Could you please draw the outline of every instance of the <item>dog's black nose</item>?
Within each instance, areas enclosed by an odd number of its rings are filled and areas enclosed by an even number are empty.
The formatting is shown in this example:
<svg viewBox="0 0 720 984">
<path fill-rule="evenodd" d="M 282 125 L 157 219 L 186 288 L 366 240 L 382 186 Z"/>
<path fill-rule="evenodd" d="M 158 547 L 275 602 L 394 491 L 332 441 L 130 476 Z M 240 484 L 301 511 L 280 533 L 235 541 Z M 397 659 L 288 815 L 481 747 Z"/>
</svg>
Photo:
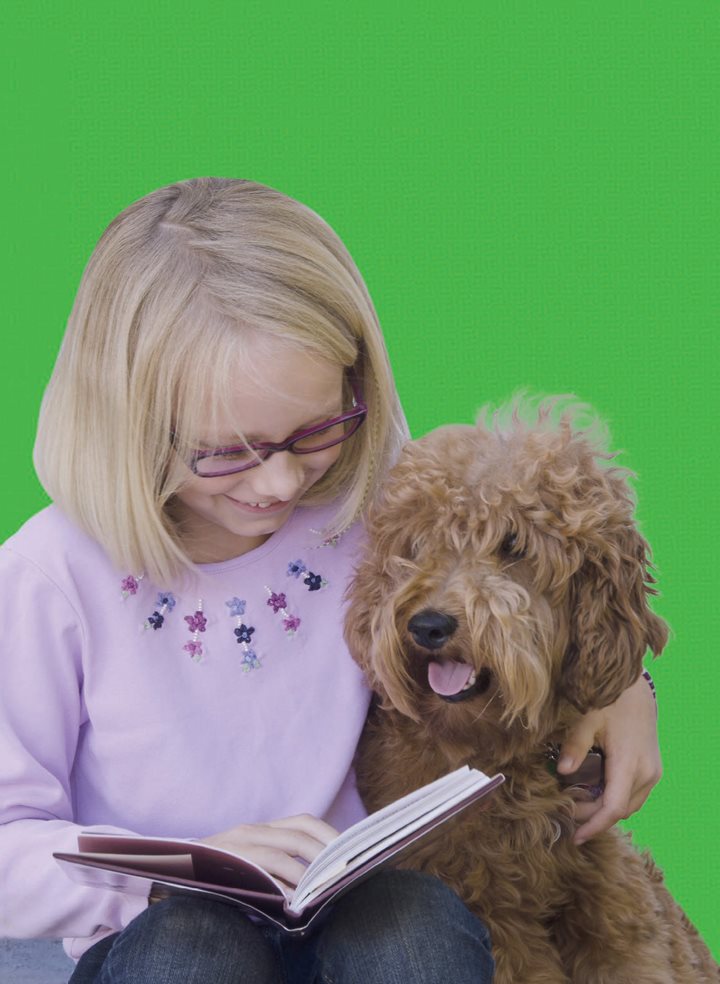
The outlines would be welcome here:
<svg viewBox="0 0 720 984">
<path fill-rule="evenodd" d="M 426 609 L 413 616 L 408 623 L 408 629 L 417 643 L 424 648 L 432 650 L 440 649 L 457 629 L 458 624 L 456 619 L 452 616 L 436 610 Z"/>
</svg>

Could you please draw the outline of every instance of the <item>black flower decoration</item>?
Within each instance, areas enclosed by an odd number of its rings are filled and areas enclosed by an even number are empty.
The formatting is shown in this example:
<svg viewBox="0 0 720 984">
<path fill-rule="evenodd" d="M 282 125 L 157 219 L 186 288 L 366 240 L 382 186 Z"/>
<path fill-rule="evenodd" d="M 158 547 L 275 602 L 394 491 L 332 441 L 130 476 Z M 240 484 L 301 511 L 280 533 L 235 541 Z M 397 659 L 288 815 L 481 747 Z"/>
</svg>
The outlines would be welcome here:
<svg viewBox="0 0 720 984">
<path fill-rule="evenodd" d="M 242 623 L 240 626 L 234 629 L 234 634 L 236 635 L 238 643 L 250 643 L 252 635 L 255 631 L 255 627 L 249 627 Z"/>
<path fill-rule="evenodd" d="M 154 611 L 148 618 L 148 624 L 155 630 L 160 629 L 164 623 L 164 616 L 157 611 Z"/>
<path fill-rule="evenodd" d="M 304 579 L 304 582 L 310 591 L 318 591 L 322 586 L 322 579 L 321 575 L 315 574 L 309 571 L 307 575 Z"/>
</svg>

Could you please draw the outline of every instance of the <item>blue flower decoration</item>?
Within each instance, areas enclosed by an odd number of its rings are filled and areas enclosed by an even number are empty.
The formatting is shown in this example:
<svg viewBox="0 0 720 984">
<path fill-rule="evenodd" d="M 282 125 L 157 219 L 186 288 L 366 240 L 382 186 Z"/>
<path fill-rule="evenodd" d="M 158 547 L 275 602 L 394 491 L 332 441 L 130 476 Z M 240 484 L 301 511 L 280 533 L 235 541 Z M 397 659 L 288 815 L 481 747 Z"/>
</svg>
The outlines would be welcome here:
<svg viewBox="0 0 720 984">
<path fill-rule="evenodd" d="M 303 573 L 307 571 L 307 569 L 302 560 L 296 560 L 288 564 L 287 575 L 297 578 Z"/>
<path fill-rule="evenodd" d="M 241 660 L 241 664 L 243 672 L 247 672 L 253 669 L 258 669 L 261 665 L 260 661 L 256 654 L 252 649 L 249 649 L 244 652 Z"/>
<path fill-rule="evenodd" d="M 252 635 L 255 631 L 255 627 L 249 627 L 243 624 L 234 630 L 234 634 L 236 635 L 238 643 L 250 643 Z"/>
<path fill-rule="evenodd" d="M 225 603 L 228 608 L 230 609 L 229 614 L 236 617 L 242 616 L 245 612 L 246 604 L 245 600 L 242 600 L 236 597 L 234 597 Z"/>
<path fill-rule="evenodd" d="M 157 599 L 157 604 L 159 608 L 166 607 L 168 611 L 172 611 L 176 604 L 176 600 L 171 592 L 159 592 Z"/>
</svg>

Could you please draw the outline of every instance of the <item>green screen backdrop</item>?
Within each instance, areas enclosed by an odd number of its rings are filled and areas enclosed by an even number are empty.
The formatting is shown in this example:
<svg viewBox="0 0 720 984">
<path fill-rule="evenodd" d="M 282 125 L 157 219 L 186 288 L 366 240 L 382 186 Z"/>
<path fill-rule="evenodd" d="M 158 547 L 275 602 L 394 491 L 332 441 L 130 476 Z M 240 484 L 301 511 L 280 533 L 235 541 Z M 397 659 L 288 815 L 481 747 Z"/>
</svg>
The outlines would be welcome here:
<svg viewBox="0 0 720 984">
<path fill-rule="evenodd" d="M 32 471 L 31 454 L 37 411 L 84 263 L 103 228 L 127 203 L 172 180 L 207 174 L 253 178 L 309 203 L 335 227 L 359 263 L 378 309 L 414 435 L 447 421 L 470 421 L 482 403 L 503 401 L 516 391 L 578 394 L 606 420 L 623 461 L 638 474 L 639 518 L 654 551 L 662 594 L 654 606 L 671 624 L 674 638 L 656 665 L 665 776 L 640 814 L 628 822 L 639 844 L 651 846 L 672 890 L 719 956 L 718 895 L 718 590 L 717 586 L 718 222 L 718 126 L 720 10 L 715 3 L 551 2 L 282 3 L 217 0 L 83 5 L 63 1 L 11 6 L 3 23 L 3 254 L 3 476 L 0 534 L 8 535 L 46 502 Z"/>
</svg>

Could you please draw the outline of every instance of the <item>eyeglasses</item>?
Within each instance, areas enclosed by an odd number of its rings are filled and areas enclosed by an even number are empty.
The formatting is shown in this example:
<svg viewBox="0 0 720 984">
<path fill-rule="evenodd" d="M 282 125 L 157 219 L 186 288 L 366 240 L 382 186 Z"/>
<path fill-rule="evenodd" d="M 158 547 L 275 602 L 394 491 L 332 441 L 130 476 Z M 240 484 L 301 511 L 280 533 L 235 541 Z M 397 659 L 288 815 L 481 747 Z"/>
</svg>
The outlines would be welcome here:
<svg viewBox="0 0 720 984">
<path fill-rule="evenodd" d="M 259 442 L 192 451 L 188 465 L 193 473 L 201 477 L 221 477 L 244 471 L 257 466 L 275 452 L 288 451 L 295 454 L 311 454 L 332 447 L 345 441 L 357 431 L 367 417 L 368 409 L 362 398 L 357 380 L 351 378 L 353 396 L 352 409 L 346 413 L 309 428 L 298 431 L 281 443 Z"/>
</svg>

